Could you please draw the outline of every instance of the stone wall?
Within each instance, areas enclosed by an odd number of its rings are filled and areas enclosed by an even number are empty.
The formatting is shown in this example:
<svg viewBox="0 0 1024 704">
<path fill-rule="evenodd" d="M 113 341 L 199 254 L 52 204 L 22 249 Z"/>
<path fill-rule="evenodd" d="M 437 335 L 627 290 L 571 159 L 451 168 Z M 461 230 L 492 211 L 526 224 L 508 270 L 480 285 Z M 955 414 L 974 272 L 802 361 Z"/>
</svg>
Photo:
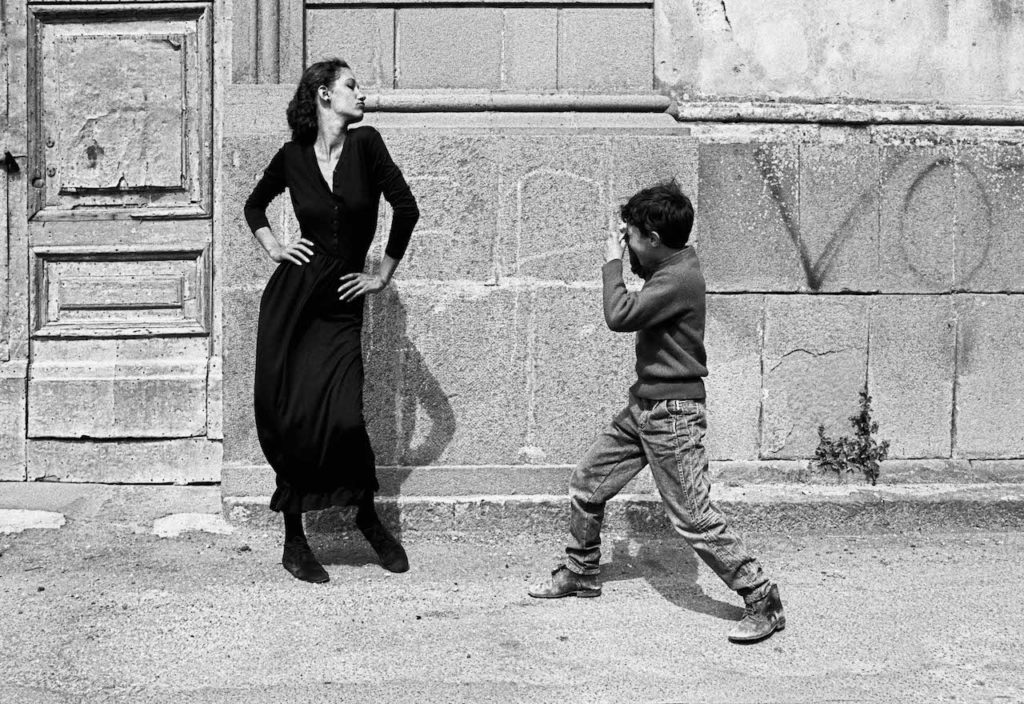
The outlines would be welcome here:
<svg viewBox="0 0 1024 704">
<path fill-rule="evenodd" d="M 347 57 L 370 94 L 370 115 L 419 197 L 423 217 L 392 288 L 368 302 L 366 411 L 386 493 L 408 495 L 563 494 L 567 473 L 611 413 L 623 403 L 632 375 L 632 338 L 607 331 L 600 310 L 601 243 L 625 197 L 658 178 L 677 177 L 698 206 L 694 239 L 708 280 L 709 444 L 715 476 L 728 482 L 806 480 L 818 424 L 843 433 L 865 386 L 894 459 L 883 468 L 883 481 L 1020 480 L 1024 461 L 1021 259 L 1019 230 L 1024 212 L 1024 9 L 1004 0 L 779 0 L 576 0 L 508 2 L 218 0 L 210 3 L 12 4 L 0 45 L 8 108 L 2 136 L 21 167 L 0 203 L 8 228 L 0 256 L 0 479 L 131 482 L 222 480 L 226 496 L 266 496 L 272 485 L 252 428 L 251 392 L 257 301 L 272 266 L 241 221 L 241 202 L 286 134 L 283 111 L 302 65 L 332 53 Z M 76 186 L 90 166 L 60 136 L 76 134 L 79 112 L 64 109 L 54 76 L 74 75 L 76 90 L 119 95 L 121 113 L 181 121 L 152 165 L 130 157 L 122 170 L 140 183 L 87 189 Z M 134 87 L 132 71 L 105 73 L 70 50 L 90 36 L 113 62 L 140 32 L 158 37 L 138 44 L 181 72 L 155 100 Z M 296 235 L 285 197 L 272 219 L 282 237 Z M 114 121 L 113 140 L 135 145 L 131 124 Z M 182 324 L 164 326 L 178 288 Z"/>
<path fill-rule="evenodd" d="M 1024 450 L 1021 320 L 1024 285 L 1013 274 L 1022 257 L 1014 247 L 1024 211 L 1024 132 L 1011 128 L 751 126 L 691 124 L 689 136 L 589 135 L 509 137 L 501 128 L 482 136 L 416 125 L 373 116 L 421 199 L 424 218 L 391 292 L 371 302 L 367 336 L 368 422 L 391 489 L 405 493 L 514 493 L 554 493 L 592 437 L 622 401 L 632 374 L 632 336 L 607 332 L 600 311 L 600 240 L 614 218 L 614 204 L 635 188 L 670 174 L 683 180 L 698 206 L 695 240 L 708 282 L 709 449 L 721 478 L 766 481 L 808 476 L 804 464 L 817 445 L 817 425 L 845 433 L 863 387 L 872 395 L 881 437 L 893 443 L 884 481 L 918 481 L 980 476 L 981 466 L 999 479 L 1014 475 Z M 260 454 L 252 437 L 246 386 L 229 395 L 226 462 L 252 463 L 258 482 Z M 228 359 L 251 354 L 251 318 L 265 270 L 247 268 L 245 291 L 230 294 L 227 318 L 247 321 L 240 346 L 227 334 Z M 265 158 L 274 142 L 237 148 Z M 238 246 L 250 257 L 254 245 L 237 225 Z M 237 176 L 250 182 L 259 169 L 252 161 Z"/>
<path fill-rule="evenodd" d="M 367 416 L 386 492 L 405 495 L 562 494 L 567 472 L 624 397 L 632 376 L 632 336 L 611 334 L 600 311 L 601 238 L 615 220 L 615 207 L 635 189 L 671 174 L 684 182 L 698 209 L 694 239 L 708 279 L 709 445 L 715 476 L 726 481 L 815 480 L 806 467 L 822 423 L 832 433 L 848 431 L 861 389 L 867 388 L 893 459 L 882 469 L 884 482 L 1017 480 L 1024 455 L 1020 345 L 1017 227 L 1023 216 L 1021 101 L 1024 67 L 1013 48 L 1024 43 L 1024 15 L 1010 3 L 915 1 L 852 3 L 791 0 L 768 8 L 752 0 L 690 0 L 608 8 L 600 4 L 429 10 L 418 4 L 361 9 L 335 4 L 306 7 L 307 60 L 334 53 L 349 56 L 373 95 L 369 122 L 378 126 L 421 201 L 423 219 L 391 290 L 369 302 L 365 348 L 368 363 Z M 241 263 L 225 291 L 225 494 L 265 494 L 271 490 L 248 413 L 256 298 L 269 270 L 236 213 L 227 213 L 227 260 Z M 284 86 L 264 111 L 250 108 L 265 92 L 237 90 L 229 101 L 225 202 L 240 199 L 285 133 L 276 117 L 288 96 Z M 653 50 L 654 90 L 672 98 L 673 128 L 644 95 L 645 80 L 632 69 Z M 589 58 L 570 54 L 582 45 L 607 49 Z M 577 14 L 591 21 L 561 42 Z M 442 41 L 446 30 L 472 38 L 463 44 Z M 650 11 L 651 34 L 635 24 Z M 357 34 L 349 54 L 337 46 Z M 610 47 L 609 36 L 634 38 Z M 293 228 L 282 210 L 281 231 Z M 643 476 L 633 489 L 652 489 Z"/>
</svg>

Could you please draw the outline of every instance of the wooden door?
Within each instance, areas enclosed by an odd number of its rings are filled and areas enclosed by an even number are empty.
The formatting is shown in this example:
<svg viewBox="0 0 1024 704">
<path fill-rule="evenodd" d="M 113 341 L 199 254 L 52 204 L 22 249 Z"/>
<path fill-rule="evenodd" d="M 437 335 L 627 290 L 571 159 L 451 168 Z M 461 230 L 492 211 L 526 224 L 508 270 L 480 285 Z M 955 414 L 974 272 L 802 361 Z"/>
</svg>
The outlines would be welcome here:
<svg viewBox="0 0 1024 704">
<path fill-rule="evenodd" d="M 12 45 L 10 61 L 24 66 L 24 80 L 10 87 L 25 97 L 25 218 L 27 311 L 26 462 L 28 479 L 113 482 L 186 482 L 218 479 L 220 448 L 210 423 L 210 379 L 217 376 L 212 331 L 213 160 L 213 3 L 34 3 L 17 8 L 13 31 L 24 32 L 25 42 Z"/>
</svg>

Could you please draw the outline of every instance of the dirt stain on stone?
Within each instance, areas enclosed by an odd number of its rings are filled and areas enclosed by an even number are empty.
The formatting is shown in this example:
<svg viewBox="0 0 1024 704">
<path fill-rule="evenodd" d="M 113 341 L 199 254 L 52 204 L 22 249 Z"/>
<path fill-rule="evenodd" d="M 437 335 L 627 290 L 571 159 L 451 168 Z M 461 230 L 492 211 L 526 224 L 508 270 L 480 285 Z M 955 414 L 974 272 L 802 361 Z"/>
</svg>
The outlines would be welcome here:
<svg viewBox="0 0 1024 704">
<path fill-rule="evenodd" d="M 89 168 L 95 168 L 98 161 L 105 153 L 104 149 L 94 140 L 86 146 L 85 151 L 88 162 Z"/>
</svg>

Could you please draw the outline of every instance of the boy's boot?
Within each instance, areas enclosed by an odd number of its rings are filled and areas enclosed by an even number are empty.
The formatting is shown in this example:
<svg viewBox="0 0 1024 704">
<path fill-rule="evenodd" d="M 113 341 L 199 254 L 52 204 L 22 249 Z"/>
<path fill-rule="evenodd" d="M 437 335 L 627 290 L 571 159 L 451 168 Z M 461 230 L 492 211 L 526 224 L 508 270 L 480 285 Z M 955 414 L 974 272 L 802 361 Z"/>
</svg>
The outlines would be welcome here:
<svg viewBox="0 0 1024 704">
<path fill-rule="evenodd" d="M 742 643 L 758 641 L 768 637 L 777 630 L 784 630 L 786 622 L 782 604 L 777 585 L 773 584 L 766 593 L 749 599 L 745 598 L 745 607 L 743 619 L 728 633 L 728 639 L 733 642 Z"/>
<path fill-rule="evenodd" d="M 282 559 L 282 566 L 299 580 L 314 583 L 324 583 L 329 581 L 329 575 L 315 557 L 305 537 L 299 536 L 297 537 L 290 537 L 285 541 Z"/>
<path fill-rule="evenodd" d="M 580 575 L 561 565 L 552 571 L 551 578 L 547 581 L 531 587 L 528 592 L 531 597 L 540 598 L 559 598 L 568 596 L 587 597 L 598 597 L 602 593 L 598 575 Z"/>
</svg>

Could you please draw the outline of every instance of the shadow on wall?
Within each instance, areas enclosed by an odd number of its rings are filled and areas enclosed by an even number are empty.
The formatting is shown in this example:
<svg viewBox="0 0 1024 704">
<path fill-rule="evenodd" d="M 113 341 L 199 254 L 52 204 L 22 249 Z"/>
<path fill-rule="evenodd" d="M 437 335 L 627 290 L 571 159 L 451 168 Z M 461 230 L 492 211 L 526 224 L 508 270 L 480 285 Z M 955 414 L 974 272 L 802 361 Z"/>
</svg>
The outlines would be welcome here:
<svg viewBox="0 0 1024 704">
<path fill-rule="evenodd" d="M 380 497 L 401 496 L 401 487 L 415 468 L 430 465 L 439 458 L 453 437 L 456 425 L 454 412 L 447 397 L 407 334 L 405 309 L 397 289 L 389 287 L 367 301 L 367 315 L 364 323 L 363 352 L 365 372 L 364 393 L 364 415 L 377 460 L 379 484 L 377 510 L 386 526 L 401 540 L 401 508 L 396 502 L 381 502 Z M 378 560 L 367 544 L 357 535 L 350 546 L 328 539 L 318 552 L 326 564 L 373 564 Z M 316 532 L 345 531 L 354 527 L 354 508 L 335 508 L 319 512 L 314 519 Z"/>
<path fill-rule="evenodd" d="M 391 466 L 389 470 L 381 475 L 381 495 L 398 495 L 403 481 L 409 476 L 411 467 L 430 465 L 438 459 L 453 437 L 456 425 L 454 413 L 447 396 L 427 366 L 421 354 L 406 333 L 406 310 L 397 291 L 389 287 L 379 294 L 373 307 L 370 349 L 365 351 L 368 381 L 367 392 L 377 394 L 373 407 L 374 412 L 367 417 L 370 433 L 378 453 L 378 464 Z"/>
</svg>

